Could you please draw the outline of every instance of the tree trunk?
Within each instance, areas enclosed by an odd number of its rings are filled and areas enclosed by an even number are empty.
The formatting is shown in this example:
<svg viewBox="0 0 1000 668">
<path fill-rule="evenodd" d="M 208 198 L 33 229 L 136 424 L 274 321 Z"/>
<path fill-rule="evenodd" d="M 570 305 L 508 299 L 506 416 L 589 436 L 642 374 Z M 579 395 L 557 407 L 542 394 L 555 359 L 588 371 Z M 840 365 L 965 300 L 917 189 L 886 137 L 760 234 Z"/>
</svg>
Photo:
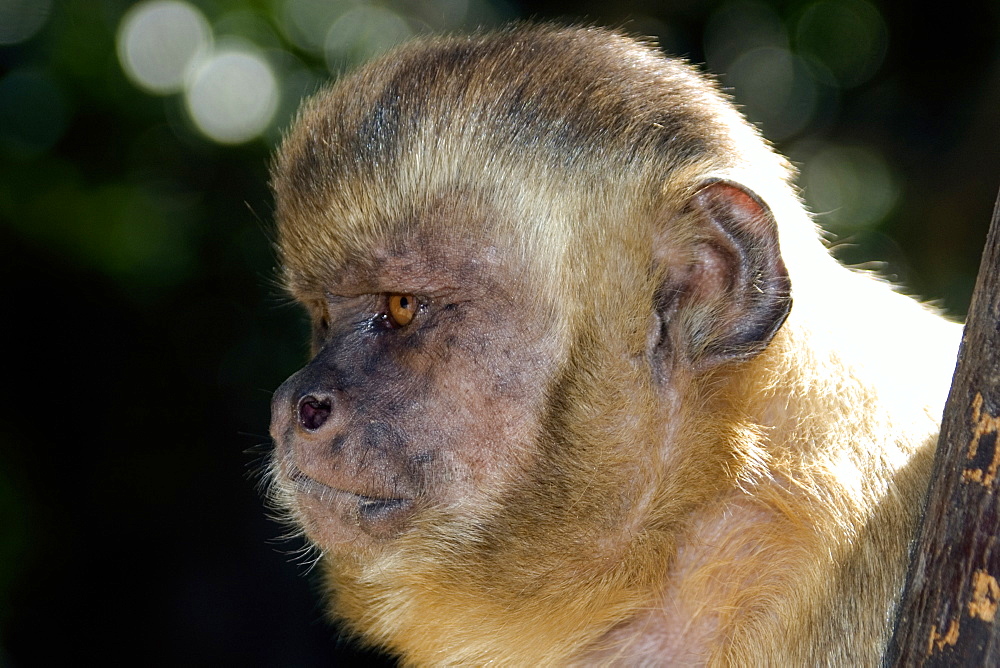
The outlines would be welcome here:
<svg viewBox="0 0 1000 668">
<path fill-rule="evenodd" d="M 913 555 L 893 637 L 884 662 L 886 666 L 965 666 L 1000 665 L 1000 539 L 1000 329 L 1000 198 L 997 200 L 958 358 L 958 364 L 945 410 L 924 516 Z"/>
</svg>

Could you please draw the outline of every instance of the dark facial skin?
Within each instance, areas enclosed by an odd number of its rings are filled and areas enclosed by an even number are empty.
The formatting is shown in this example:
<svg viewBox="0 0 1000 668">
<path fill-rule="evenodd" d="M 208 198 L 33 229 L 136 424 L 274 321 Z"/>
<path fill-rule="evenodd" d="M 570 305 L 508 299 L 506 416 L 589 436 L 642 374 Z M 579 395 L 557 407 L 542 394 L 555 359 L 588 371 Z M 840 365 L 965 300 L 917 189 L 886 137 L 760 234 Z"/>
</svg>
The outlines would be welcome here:
<svg viewBox="0 0 1000 668">
<path fill-rule="evenodd" d="M 279 388 L 272 401 L 272 432 L 278 478 L 293 495 L 293 506 L 308 535 L 326 548 L 348 544 L 352 550 L 398 535 L 424 510 L 434 507 L 460 512 L 463 505 L 472 504 L 495 483 L 524 469 L 529 445 L 536 436 L 547 377 L 554 362 L 545 354 L 551 334 L 538 324 L 545 322 L 515 289 L 518 267 L 511 262 L 509 253 L 478 237 L 445 238 L 443 218 L 476 215 L 452 204 L 439 208 L 393 241 L 392 248 L 373 247 L 368 257 L 358 257 L 317 285 L 310 285 L 296 295 L 309 309 L 314 322 L 313 359 Z M 398 318 L 400 303 L 408 310 Z"/>
</svg>

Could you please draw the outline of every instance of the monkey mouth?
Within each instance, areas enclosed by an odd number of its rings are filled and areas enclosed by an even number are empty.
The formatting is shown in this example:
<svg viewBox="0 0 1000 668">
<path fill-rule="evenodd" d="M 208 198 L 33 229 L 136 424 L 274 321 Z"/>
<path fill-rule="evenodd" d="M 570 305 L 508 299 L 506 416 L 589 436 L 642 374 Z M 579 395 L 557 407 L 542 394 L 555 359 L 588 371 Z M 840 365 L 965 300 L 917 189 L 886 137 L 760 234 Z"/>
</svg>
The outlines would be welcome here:
<svg viewBox="0 0 1000 668">
<path fill-rule="evenodd" d="M 393 516 L 397 514 L 405 511 L 411 507 L 413 503 L 412 499 L 400 498 L 374 498 L 358 495 L 358 508 L 359 514 L 365 517 L 368 521 L 373 522 L 388 520 Z"/>
<path fill-rule="evenodd" d="M 292 483 L 295 492 L 309 497 L 318 503 L 323 515 L 336 517 L 346 525 L 353 525 L 375 538 L 388 538 L 399 532 L 415 509 L 415 499 L 388 495 L 380 496 L 337 488 L 316 480 L 293 465 L 289 465 L 285 477 Z M 316 503 L 310 503 L 305 511 L 312 516 L 317 509 Z"/>
</svg>

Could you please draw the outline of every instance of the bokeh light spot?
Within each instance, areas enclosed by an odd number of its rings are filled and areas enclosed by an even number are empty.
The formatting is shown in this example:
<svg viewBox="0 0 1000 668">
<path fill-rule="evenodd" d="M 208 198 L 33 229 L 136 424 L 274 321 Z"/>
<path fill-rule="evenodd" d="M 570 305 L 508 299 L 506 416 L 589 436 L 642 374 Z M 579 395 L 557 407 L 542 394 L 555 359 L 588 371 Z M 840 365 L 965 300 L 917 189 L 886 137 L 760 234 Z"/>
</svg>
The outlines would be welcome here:
<svg viewBox="0 0 1000 668">
<path fill-rule="evenodd" d="M 422 0 L 418 2 L 413 2 L 406 5 L 407 10 L 412 13 L 411 16 L 426 23 L 432 30 L 453 29 L 462 26 L 466 20 L 469 13 L 470 5 L 469 0 Z"/>
<path fill-rule="evenodd" d="M 833 145 L 822 147 L 805 160 L 801 180 L 805 197 L 812 210 L 817 212 L 819 222 L 826 228 L 839 233 L 849 232 L 876 225 L 890 213 L 899 196 L 898 181 L 881 155 L 866 147 Z"/>
<path fill-rule="evenodd" d="M 26 41 L 35 35 L 42 27 L 48 18 L 51 8 L 51 0 L 0 0 L 0 45 L 12 45 Z"/>
<path fill-rule="evenodd" d="M 211 42 L 211 29 L 203 14 L 191 4 L 178 0 L 150 0 L 136 5 L 127 12 L 120 23 L 117 39 L 118 56 L 124 70 L 136 84 L 154 93 L 166 94 L 180 91 L 190 67 L 209 49 Z"/>
<path fill-rule="evenodd" d="M 357 4 L 357 0 L 285 0 L 281 10 L 282 27 L 289 40 L 302 49 L 318 53 L 323 50 L 327 34 L 334 22 L 344 13 Z"/>
<path fill-rule="evenodd" d="M 783 49 L 789 48 L 787 34 L 780 18 L 770 7 L 756 2 L 730 2 L 725 4 L 711 16 L 706 28 L 704 43 L 706 61 L 712 71 L 719 73 L 726 73 L 734 61 L 745 53 L 758 48 L 771 47 Z"/>
<path fill-rule="evenodd" d="M 735 97 L 751 120 L 761 125 L 765 135 L 772 140 L 782 140 L 803 130 L 812 119 L 816 111 L 818 95 L 817 85 L 806 63 L 799 57 L 784 49 L 763 46 L 745 53 L 734 62 L 723 80 L 735 89 Z"/>
<path fill-rule="evenodd" d="M 328 66 L 332 72 L 339 72 L 343 66 L 363 62 L 408 39 L 413 33 L 405 19 L 399 15 L 385 8 L 362 5 L 352 9 L 344 14 L 331 26 L 326 38 L 325 47 Z"/>
<path fill-rule="evenodd" d="M 261 134 L 268 126 L 274 116 L 279 100 L 277 81 L 272 68 L 266 59 L 250 45 L 233 45 L 220 50 L 202 62 L 193 75 L 186 91 L 187 110 L 198 129 L 208 137 L 220 143 L 233 144 L 246 142 Z"/>
<path fill-rule="evenodd" d="M 876 8 L 863 0 L 821 0 L 810 5 L 801 13 L 795 27 L 795 41 L 797 51 L 820 61 L 830 70 L 842 86 L 851 87 L 859 85 L 870 79 L 883 63 L 887 45 L 887 31 L 884 21 Z"/>
</svg>

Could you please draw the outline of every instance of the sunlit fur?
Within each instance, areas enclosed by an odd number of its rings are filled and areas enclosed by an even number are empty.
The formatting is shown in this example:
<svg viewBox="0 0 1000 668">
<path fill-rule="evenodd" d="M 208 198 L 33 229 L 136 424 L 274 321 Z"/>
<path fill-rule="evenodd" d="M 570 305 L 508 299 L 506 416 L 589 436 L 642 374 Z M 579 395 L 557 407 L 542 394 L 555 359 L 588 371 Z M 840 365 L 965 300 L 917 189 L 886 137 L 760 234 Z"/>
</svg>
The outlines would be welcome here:
<svg viewBox="0 0 1000 668">
<path fill-rule="evenodd" d="M 334 614 L 368 642 L 387 647 L 411 664 L 522 666 L 605 663 L 806 666 L 875 665 L 887 638 L 957 349 L 959 329 L 872 276 L 845 269 L 831 259 L 789 181 L 791 170 L 708 80 L 686 65 L 612 32 L 542 27 L 475 37 L 417 41 L 364 68 L 307 102 L 276 158 L 274 172 L 280 249 L 291 293 L 304 298 L 343 264 L 405 231 L 400 226 L 455 192 L 498 210 L 488 233 L 516 250 L 526 265 L 517 279 L 551 317 L 553 412 L 530 446 L 535 469 L 497 477 L 468 504 L 421 513 L 410 529 L 383 545 L 323 559 Z M 765 351 L 751 359 L 706 367 L 676 362 L 664 387 L 642 361 L 657 283 L 650 242 L 667 223 L 670 243 L 682 257 L 698 233 L 683 207 L 709 178 L 731 179 L 756 193 L 774 213 L 795 302 L 790 316 Z M 693 341 L 713 314 L 708 306 L 678 313 Z M 537 126 L 505 108 L 515 90 L 540 113 Z M 280 479 L 274 484 L 281 504 L 296 516 L 295 492 Z M 379 116 L 387 100 L 400 115 Z"/>
</svg>

